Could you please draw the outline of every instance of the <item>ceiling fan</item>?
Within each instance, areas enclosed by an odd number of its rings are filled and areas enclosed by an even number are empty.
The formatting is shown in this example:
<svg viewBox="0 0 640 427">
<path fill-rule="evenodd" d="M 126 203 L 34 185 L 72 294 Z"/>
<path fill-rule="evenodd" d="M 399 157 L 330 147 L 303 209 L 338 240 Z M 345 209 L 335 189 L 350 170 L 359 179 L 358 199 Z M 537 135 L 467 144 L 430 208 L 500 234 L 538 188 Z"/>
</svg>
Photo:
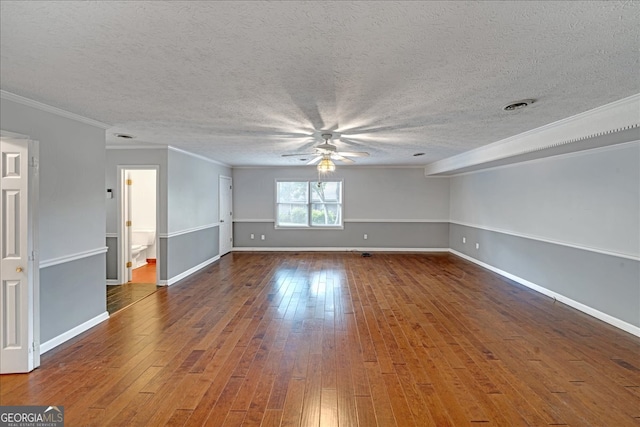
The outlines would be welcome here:
<svg viewBox="0 0 640 427">
<path fill-rule="evenodd" d="M 349 157 L 366 157 L 370 154 L 366 152 L 348 152 L 338 151 L 337 147 L 329 142 L 333 135 L 330 133 L 322 133 L 322 137 L 324 141 L 322 144 L 316 146 L 313 153 L 306 153 L 284 154 L 281 156 L 286 157 L 316 156 L 305 164 L 310 165 L 318 163 L 317 168 L 319 172 L 331 172 L 335 170 L 335 164 L 332 160 L 336 160 L 348 164 L 356 162 Z"/>
</svg>

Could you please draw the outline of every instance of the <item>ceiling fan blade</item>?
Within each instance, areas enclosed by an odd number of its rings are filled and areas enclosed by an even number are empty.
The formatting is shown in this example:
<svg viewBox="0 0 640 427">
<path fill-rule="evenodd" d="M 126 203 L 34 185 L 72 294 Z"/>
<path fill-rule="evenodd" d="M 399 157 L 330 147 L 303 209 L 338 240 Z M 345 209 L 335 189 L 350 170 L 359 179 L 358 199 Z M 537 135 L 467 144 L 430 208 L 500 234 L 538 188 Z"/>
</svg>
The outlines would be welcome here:
<svg viewBox="0 0 640 427">
<path fill-rule="evenodd" d="M 355 163 L 355 161 L 348 158 L 342 156 L 338 154 L 335 154 L 331 156 L 332 159 L 342 161 L 340 162 L 349 163 L 347 164 Z"/>
<path fill-rule="evenodd" d="M 336 153 L 337 154 L 341 156 L 352 157 L 368 157 L 370 153 L 366 152 L 345 152 L 341 151 Z"/>
<path fill-rule="evenodd" d="M 306 163 L 306 165 L 311 165 L 318 162 L 319 161 L 324 157 L 321 156 L 320 156 L 313 158 L 313 159 Z"/>
<path fill-rule="evenodd" d="M 293 154 L 283 154 L 280 156 L 284 157 L 307 156 L 311 156 L 317 154 L 315 153 L 297 153 Z"/>
</svg>

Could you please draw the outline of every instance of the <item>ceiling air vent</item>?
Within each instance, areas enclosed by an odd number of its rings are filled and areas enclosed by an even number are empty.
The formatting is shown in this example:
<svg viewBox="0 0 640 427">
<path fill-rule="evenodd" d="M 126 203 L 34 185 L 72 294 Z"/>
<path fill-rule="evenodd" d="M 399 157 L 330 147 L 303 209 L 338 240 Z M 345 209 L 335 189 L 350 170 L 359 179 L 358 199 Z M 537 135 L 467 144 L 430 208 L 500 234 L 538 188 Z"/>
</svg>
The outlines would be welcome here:
<svg viewBox="0 0 640 427">
<path fill-rule="evenodd" d="M 505 111 L 513 111 L 521 109 L 526 107 L 530 105 L 536 101 L 532 99 L 523 99 L 525 100 L 521 100 L 508 104 L 501 108 Z"/>
</svg>

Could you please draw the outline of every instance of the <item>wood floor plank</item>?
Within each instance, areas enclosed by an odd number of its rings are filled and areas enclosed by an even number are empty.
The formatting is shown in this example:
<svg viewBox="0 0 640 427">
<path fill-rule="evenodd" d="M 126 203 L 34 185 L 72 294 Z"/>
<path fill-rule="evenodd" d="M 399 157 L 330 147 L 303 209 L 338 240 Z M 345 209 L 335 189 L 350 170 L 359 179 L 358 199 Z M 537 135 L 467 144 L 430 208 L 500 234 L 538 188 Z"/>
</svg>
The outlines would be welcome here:
<svg viewBox="0 0 640 427">
<path fill-rule="evenodd" d="M 341 426 L 578 425 L 634 426 L 640 421 L 640 339 L 448 253 L 378 253 L 364 259 L 356 253 L 287 252 L 277 253 L 231 253 L 172 287 L 161 289 L 111 316 L 108 320 L 43 355 L 41 367 L 29 374 L 0 376 L 0 405 L 63 405 L 68 425 L 187 426 L 223 426 L 337 425 Z"/>
</svg>

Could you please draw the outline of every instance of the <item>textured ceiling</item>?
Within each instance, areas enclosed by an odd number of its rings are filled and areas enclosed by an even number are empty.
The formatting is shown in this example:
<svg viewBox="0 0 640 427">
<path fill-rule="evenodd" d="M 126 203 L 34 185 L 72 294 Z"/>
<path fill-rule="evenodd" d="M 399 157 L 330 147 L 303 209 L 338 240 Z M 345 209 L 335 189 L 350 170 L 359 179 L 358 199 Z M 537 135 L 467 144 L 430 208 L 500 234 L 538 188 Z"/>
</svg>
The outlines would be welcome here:
<svg viewBox="0 0 640 427">
<path fill-rule="evenodd" d="M 298 165 L 299 158 L 282 158 L 280 154 L 304 151 L 320 142 L 319 130 L 335 130 L 343 135 L 336 143 L 342 150 L 371 152 L 371 157 L 357 159 L 359 165 L 421 165 L 472 149 L 579 113 L 639 92 L 640 4 L 632 1 L 544 2 L 116 2 L 1 1 L 0 6 L 0 86 L 4 90 L 112 125 L 107 132 L 107 144 L 167 144 L 233 165 Z M 501 106 L 524 97 L 538 100 L 526 109 L 506 113 Z M 133 142 L 119 140 L 112 135 L 119 131 L 137 136 Z"/>
</svg>

